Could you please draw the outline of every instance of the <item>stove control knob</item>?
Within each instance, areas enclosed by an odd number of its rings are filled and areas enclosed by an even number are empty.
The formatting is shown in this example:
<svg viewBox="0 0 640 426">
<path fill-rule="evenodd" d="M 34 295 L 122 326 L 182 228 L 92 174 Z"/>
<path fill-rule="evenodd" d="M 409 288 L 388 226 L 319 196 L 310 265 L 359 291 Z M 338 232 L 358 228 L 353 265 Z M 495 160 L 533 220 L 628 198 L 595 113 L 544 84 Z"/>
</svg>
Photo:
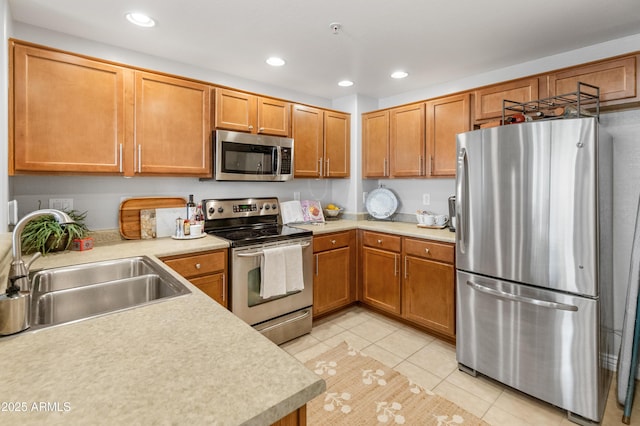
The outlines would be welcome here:
<svg viewBox="0 0 640 426">
<path fill-rule="evenodd" d="M 266 204 L 262 207 L 267 210 L 271 209 L 270 208 L 270 205 L 268 204 Z"/>
<path fill-rule="evenodd" d="M 214 207 L 210 207 L 208 210 L 209 214 L 212 215 L 215 213 L 215 209 Z"/>
<path fill-rule="evenodd" d="M 276 204 L 272 204 L 272 209 L 275 210 L 277 209 L 277 205 Z"/>
<path fill-rule="evenodd" d="M 223 207 L 218 207 L 217 211 L 219 212 L 217 213 L 223 213 L 224 211 Z"/>
</svg>

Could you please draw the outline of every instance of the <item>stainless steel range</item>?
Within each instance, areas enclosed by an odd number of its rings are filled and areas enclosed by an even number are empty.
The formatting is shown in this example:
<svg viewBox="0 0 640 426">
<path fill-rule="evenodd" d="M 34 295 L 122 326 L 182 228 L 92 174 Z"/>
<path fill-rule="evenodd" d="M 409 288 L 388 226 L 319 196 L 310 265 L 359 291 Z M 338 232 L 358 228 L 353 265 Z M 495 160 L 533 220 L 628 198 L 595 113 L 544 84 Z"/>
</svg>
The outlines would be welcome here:
<svg viewBox="0 0 640 426">
<path fill-rule="evenodd" d="M 274 342 L 279 344 L 310 332 L 312 324 L 313 278 L 312 263 L 313 259 L 312 232 L 302 229 L 281 224 L 278 198 L 247 198 L 237 199 L 203 200 L 202 204 L 205 212 L 205 232 L 229 241 L 231 248 L 229 259 L 229 298 L 232 312 Z M 280 250 L 293 249 L 295 254 L 296 246 L 300 247 L 301 256 L 289 256 L 286 270 L 295 277 L 301 276 L 295 273 L 301 270 L 302 282 L 296 286 L 302 288 L 279 293 L 265 297 L 261 296 L 261 286 L 265 285 L 266 273 L 267 268 L 273 268 L 275 264 L 266 262 L 265 252 L 272 256 Z M 297 259 L 292 264 L 290 259 Z"/>
</svg>

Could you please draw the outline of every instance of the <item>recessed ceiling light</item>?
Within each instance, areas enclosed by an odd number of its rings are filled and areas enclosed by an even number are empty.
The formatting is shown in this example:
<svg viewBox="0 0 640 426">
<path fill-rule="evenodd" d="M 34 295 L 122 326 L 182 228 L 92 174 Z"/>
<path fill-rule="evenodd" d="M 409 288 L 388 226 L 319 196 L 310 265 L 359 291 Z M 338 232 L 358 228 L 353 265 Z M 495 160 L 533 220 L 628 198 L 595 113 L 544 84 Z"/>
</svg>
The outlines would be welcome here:
<svg viewBox="0 0 640 426">
<path fill-rule="evenodd" d="M 285 63 L 284 59 L 277 57 L 271 57 L 266 60 L 266 63 L 272 66 L 283 66 Z"/>
<path fill-rule="evenodd" d="M 393 78 L 396 79 L 400 79 L 404 78 L 408 76 L 408 73 L 404 71 L 396 71 L 391 74 L 392 79 Z"/>
<path fill-rule="evenodd" d="M 338 81 L 338 85 L 342 87 L 348 87 L 353 86 L 354 82 L 349 80 L 343 80 L 339 82 Z"/>
<path fill-rule="evenodd" d="M 128 21 L 136 25 L 143 27 L 151 27 L 155 26 L 155 22 L 152 18 L 145 14 L 136 12 L 132 12 L 125 15 Z"/>
</svg>

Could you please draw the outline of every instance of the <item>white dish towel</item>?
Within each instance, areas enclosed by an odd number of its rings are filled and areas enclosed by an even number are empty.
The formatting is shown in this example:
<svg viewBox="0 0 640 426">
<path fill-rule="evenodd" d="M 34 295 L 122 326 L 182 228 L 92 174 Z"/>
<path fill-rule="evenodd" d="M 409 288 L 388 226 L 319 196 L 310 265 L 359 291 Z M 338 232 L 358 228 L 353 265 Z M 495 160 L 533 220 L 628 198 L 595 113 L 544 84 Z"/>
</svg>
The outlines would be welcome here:
<svg viewBox="0 0 640 426">
<path fill-rule="evenodd" d="M 302 255 L 302 247 L 296 243 L 295 245 L 283 246 L 282 249 L 284 254 L 285 262 L 286 290 L 288 292 L 304 290 L 303 266 Z"/>
<path fill-rule="evenodd" d="M 284 251 L 279 246 L 274 248 L 267 248 L 263 249 L 263 255 L 261 261 L 261 276 L 260 297 L 266 299 L 275 296 L 286 294 L 285 256 Z"/>
</svg>

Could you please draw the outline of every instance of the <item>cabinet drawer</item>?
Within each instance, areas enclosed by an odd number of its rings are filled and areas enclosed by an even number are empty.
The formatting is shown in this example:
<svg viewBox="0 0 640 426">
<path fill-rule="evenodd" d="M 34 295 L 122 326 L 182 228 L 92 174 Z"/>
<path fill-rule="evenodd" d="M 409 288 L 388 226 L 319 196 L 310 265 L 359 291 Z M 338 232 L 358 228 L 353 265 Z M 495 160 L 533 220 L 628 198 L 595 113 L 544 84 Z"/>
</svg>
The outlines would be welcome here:
<svg viewBox="0 0 640 426">
<path fill-rule="evenodd" d="M 393 235 L 387 234 L 368 231 L 363 231 L 363 245 L 383 249 L 399 252 L 401 249 L 401 237 Z"/>
<path fill-rule="evenodd" d="M 226 266 L 226 253 L 223 251 L 218 251 L 216 252 L 212 252 L 175 258 L 163 259 L 166 264 L 184 277 L 187 278 L 194 276 L 209 274 L 215 272 L 224 270 Z"/>
<path fill-rule="evenodd" d="M 349 246 L 350 239 L 349 232 L 341 232 L 343 233 L 338 233 L 319 236 L 315 236 L 313 240 L 313 249 L 314 253 L 339 248 L 345 247 Z"/>
<path fill-rule="evenodd" d="M 420 257 L 427 259 L 436 260 L 449 263 L 454 263 L 454 246 L 452 245 L 416 239 L 405 238 L 404 245 L 405 254 Z"/>
</svg>

